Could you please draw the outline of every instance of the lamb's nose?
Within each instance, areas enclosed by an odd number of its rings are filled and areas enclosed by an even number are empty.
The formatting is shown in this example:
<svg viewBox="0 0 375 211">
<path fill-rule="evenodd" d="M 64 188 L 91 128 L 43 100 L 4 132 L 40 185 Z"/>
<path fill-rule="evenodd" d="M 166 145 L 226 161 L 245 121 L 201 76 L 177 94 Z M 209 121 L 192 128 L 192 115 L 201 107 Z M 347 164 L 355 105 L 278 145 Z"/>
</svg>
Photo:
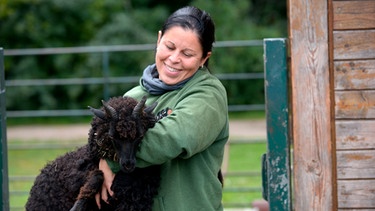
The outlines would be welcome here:
<svg viewBox="0 0 375 211">
<path fill-rule="evenodd" d="M 126 172 L 130 172 L 134 170 L 135 166 L 135 161 L 133 160 L 125 160 L 122 164 L 123 170 Z"/>
</svg>

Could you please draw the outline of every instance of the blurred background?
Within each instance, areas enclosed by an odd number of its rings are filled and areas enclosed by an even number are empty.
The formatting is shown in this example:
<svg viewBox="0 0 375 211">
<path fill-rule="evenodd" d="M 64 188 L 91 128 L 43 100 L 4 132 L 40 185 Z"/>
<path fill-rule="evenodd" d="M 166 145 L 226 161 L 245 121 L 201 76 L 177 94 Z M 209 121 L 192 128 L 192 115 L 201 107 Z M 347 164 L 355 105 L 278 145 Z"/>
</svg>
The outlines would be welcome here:
<svg viewBox="0 0 375 211">
<path fill-rule="evenodd" d="M 184 0 L 177 1 L 157 0 L 110 0 L 102 1 L 82 0 L 76 1 L 54 0 L 0 0 L 0 46 L 6 50 L 11 49 L 68 47 L 83 46 L 97 46 L 139 44 L 156 44 L 157 33 L 165 19 L 175 10 L 186 5 L 192 5 L 200 7 L 210 13 L 216 25 L 216 41 L 245 40 L 262 40 L 263 38 L 286 37 L 287 33 L 286 24 L 286 2 L 274 0 Z M 5 80 L 18 79 L 74 78 L 97 77 L 103 77 L 103 62 L 101 53 L 84 53 L 76 54 L 6 56 L 5 63 Z M 7 90 L 7 110 L 70 109 L 77 109 L 84 108 L 88 105 L 99 104 L 98 94 L 102 94 L 103 87 L 95 85 L 79 85 L 75 86 L 48 86 L 14 87 Z M 211 61 L 210 66 L 213 73 L 263 73 L 263 46 L 251 47 L 239 47 L 215 48 Z M 120 52 L 110 53 L 108 65 L 110 77 L 123 76 L 140 76 L 145 66 L 153 62 L 154 51 L 139 51 L 135 52 Z M 223 81 L 228 91 L 229 104 L 264 104 L 263 80 L 254 80 L 250 82 L 242 80 L 231 81 Z M 109 89 L 109 96 L 121 95 L 131 87 L 138 83 L 133 84 L 112 84 Z"/>
<path fill-rule="evenodd" d="M 88 128 L 91 117 L 87 115 L 73 114 L 73 110 L 86 110 L 87 106 L 99 107 L 101 99 L 121 95 L 129 89 L 137 84 L 144 68 L 154 62 L 154 48 L 157 38 L 157 34 L 165 19 L 175 10 L 185 5 L 194 5 L 210 13 L 216 25 L 216 43 L 210 62 L 210 71 L 221 79 L 228 92 L 228 102 L 231 107 L 230 118 L 233 125 L 237 125 L 237 130 L 250 132 L 251 123 L 257 122 L 263 136 L 238 136 L 232 135 L 230 149 L 228 146 L 226 185 L 223 199 L 225 208 L 250 208 L 254 200 L 261 199 L 260 156 L 266 151 L 266 144 L 264 128 L 264 104 L 263 51 L 262 40 L 266 38 L 287 37 L 286 1 L 270 0 L 182 0 L 178 1 L 158 0 L 79 0 L 75 1 L 57 0 L 0 0 L 0 45 L 5 51 L 4 63 L 6 86 L 6 106 L 8 117 L 7 122 L 8 130 L 23 131 L 30 126 L 51 127 L 84 125 Z M 62 142 L 57 133 L 55 137 L 42 140 L 38 137 L 25 139 L 17 137 L 8 139 L 8 152 L 10 183 L 10 198 L 11 210 L 22 210 L 34 177 L 47 161 L 86 142 L 85 137 L 76 137 Z M 37 111 L 69 111 L 63 115 L 47 115 L 23 116 L 18 112 L 27 111 L 31 114 Z M 116 50 L 117 46 L 140 45 L 144 50 Z M 32 129 L 28 136 L 32 137 L 38 130 Z M 103 78 L 113 81 L 105 84 Z M 70 133 L 68 128 L 60 133 Z M 62 49 L 68 52 L 55 53 Z M 95 79 L 103 79 L 99 82 L 95 83 Z M 68 51 L 72 48 L 77 51 Z"/>
</svg>

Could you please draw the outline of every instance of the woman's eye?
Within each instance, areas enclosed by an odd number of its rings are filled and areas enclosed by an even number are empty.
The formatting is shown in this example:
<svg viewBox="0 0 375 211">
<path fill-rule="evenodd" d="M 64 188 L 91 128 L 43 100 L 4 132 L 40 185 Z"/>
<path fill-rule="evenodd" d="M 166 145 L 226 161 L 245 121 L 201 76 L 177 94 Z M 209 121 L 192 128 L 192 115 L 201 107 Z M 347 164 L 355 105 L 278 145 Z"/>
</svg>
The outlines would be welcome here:
<svg viewBox="0 0 375 211">
<path fill-rule="evenodd" d="M 188 57 L 192 57 L 193 55 L 189 53 L 183 53 L 184 56 Z"/>
</svg>

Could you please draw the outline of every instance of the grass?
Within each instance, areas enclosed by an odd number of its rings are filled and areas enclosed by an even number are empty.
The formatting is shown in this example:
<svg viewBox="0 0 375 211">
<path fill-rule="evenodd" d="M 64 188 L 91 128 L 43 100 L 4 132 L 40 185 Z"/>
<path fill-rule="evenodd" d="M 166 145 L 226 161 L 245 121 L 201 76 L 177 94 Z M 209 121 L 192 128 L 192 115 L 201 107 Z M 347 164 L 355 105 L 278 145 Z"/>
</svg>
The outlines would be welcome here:
<svg viewBox="0 0 375 211">
<path fill-rule="evenodd" d="M 10 197 L 9 201 L 11 210 L 16 210 L 12 208 L 20 207 L 24 207 L 28 196 L 28 192 L 32 186 L 33 182 L 32 178 L 26 178 L 31 176 L 33 177 L 38 174 L 41 168 L 49 161 L 53 160 L 59 155 L 61 155 L 67 151 L 67 149 L 24 149 L 20 150 L 8 150 L 8 169 L 10 181 L 9 184 Z M 12 180 L 13 177 L 16 180 Z"/>
<path fill-rule="evenodd" d="M 244 192 L 240 189 L 247 188 L 252 188 L 261 189 L 261 178 L 260 174 L 261 164 L 261 156 L 266 150 L 266 143 L 253 143 L 251 144 L 233 144 L 230 146 L 229 157 L 228 174 L 225 178 L 225 185 L 223 197 L 223 202 L 226 207 L 231 206 L 245 206 L 249 207 L 252 201 L 261 198 L 261 191 L 249 192 Z M 23 207 L 26 202 L 28 195 L 27 195 L 32 185 L 32 179 L 28 178 L 22 179 L 22 177 L 34 176 L 38 174 L 40 169 L 48 162 L 63 154 L 70 149 L 12 149 L 8 151 L 9 175 L 12 179 L 9 184 L 9 188 L 11 193 L 10 198 L 10 208 Z M 256 172 L 256 175 L 245 175 L 250 172 Z M 245 172 L 246 174 L 235 175 L 236 172 Z M 239 192 L 235 192 L 229 191 L 237 188 Z M 15 177 L 19 179 L 14 180 Z"/>
<path fill-rule="evenodd" d="M 229 156 L 228 173 L 225 177 L 225 181 L 223 197 L 223 203 L 226 208 L 235 206 L 250 207 L 252 200 L 262 199 L 261 186 L 261 155 L 266 152 L 266 144 L 264 140 L 260 143 L 251 143 L 230 144 Z M 10 204 L 11 210 L 22 210 L 27 200 L 28 193 L 33 183 L 33 179 L 45 165 L 49 161 L 54 160 L 57 156 L 61 155 L 70 150 L 75 149 L 64 143 L 58 143 L 54 142 L 54 145 L 60 145 L 64 148 L 42 149 L 34 149 L 30 147 L 21 148 L 14 148 L 10 147 L 8 150 L 8 169 L 10 180 L 9 184 L 10 196 Z M 230 119 L 259 119 L 264 118 L 264 112 L 242 112 L 240 113 L 234 113 L 230 114 Z M 22 146 L 26 142 L 18 140 L 8 140 L 8 143 L 13 146 Z M 43 145 L 43 143 L 38 142 L 28 141 L 27 146 Z M 83 143 L 87 140 L 75 140 L 74 143 Z M 20 125 L 20 122 L 13 122 L 9 125 Z M 63 120 L 57 124 L 65 124 Z M 88 121 L 86 118 L 84 121 Z"/>
<path fill-rule="evenodd" d="M 228 174 L 225 178 L 225 182 L 223 198 L 223 202 L 225 207 L 237 206 L 244 207 L 250 207 L 252 201 L 258 199 L 262 199 L 261 186 L 262 182 L 261 177 L 261 158 L 262 154 L 266 152 L 266 142 L 262 143 L 248 143 L 234 144 L 230 145 L 229 157 Z M 234 190 L 238 190 L 235 192 L 228 192 L 227 189 Z M 249 191 L 245 189 L 257 189 L 253 191 Z"/>
</svg>

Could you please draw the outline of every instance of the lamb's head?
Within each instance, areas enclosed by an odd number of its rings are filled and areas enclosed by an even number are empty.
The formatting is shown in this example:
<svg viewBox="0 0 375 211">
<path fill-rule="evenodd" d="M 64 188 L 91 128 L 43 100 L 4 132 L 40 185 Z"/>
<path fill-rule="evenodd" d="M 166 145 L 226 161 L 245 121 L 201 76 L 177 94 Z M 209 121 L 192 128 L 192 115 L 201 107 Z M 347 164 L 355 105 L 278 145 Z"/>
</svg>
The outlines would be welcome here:
<svg viewBox="0 0 375 211">
<path fill-rule="evenodd" d="M 115 97 L 106 102 L 102 101 L 103 105 L 102 109 L 95 109 L 90 107 L 90 109 L 95 115 L 92 122 L 92 127 L 90 133 L 93 140 L 99 153 L 100 158 L 111 159 L 119 162 L 121 170 L 125 172 L 130 172 L 134 170 L 136 161 L 136 157 L 135 156 L 144 135 L 147 130 L 155 125 L 156 119 L 153 113 L 156 103 L 148 107 L 145 107 L 146 97 L 143 97 L 138 103 L 135 99 L 128 97 Z"/>
</svg>

